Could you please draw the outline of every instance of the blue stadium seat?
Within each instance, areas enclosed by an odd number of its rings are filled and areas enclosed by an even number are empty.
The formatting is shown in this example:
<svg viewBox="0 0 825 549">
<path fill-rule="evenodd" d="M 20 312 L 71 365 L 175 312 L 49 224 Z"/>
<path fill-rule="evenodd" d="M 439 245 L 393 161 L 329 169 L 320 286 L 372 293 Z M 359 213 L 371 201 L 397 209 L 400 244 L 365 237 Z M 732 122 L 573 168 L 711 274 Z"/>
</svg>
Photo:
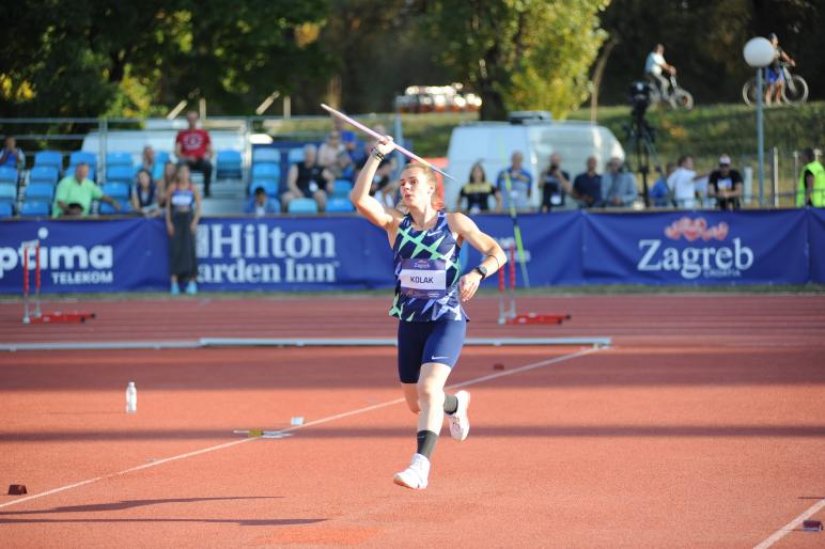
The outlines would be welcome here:
<svg viewBox="0 0 825 549">
<path fill-rule="evenodd" d="M 0 202 L 15 202 L 17 199 L 17 188 L 16 184 L 4 183 L 0 183 Z"/>
<path fill-rule="evenodd" d="M 121 202 L 129 200 L 130 192 L 130 185 L 127 183 L 109 181 L 102 186 L 102 190 L 104 194 L 113 198 Z"/>
<path fill-rule="evenodd" d="M 29 201 L 25 201 L 21 204 L 20 211 L 20 216 L 25 217 L 46 217 L 50 215 L 51 209 L 51 204 L 47 202 L 39 200 L 33 200 Z"/>
<path fill-rule="evenodd" d="M 55 186 L 47 183 L 29 183 L 24 189 L 24 199 L 26 200 L 51 202 L 53 200 L 55 191 Z"/>
<path fill-rule="evenodd" d="M 133 161 L 131 153 L 125 152 L 118 152 L 116 151 L 107 153 L 106 158 L 106 165 L 107 169 L 117 166 L 126 166 L 131 170 L 133 166 Z"/>
<path fill-rule="evenodd" d="M 333 189 L 332 196 L 346 198 L 349 194 L 353 187 L 353 184 L 349 181 L 344 179 L 340 179 L 333 182 Z"/>
<path fill-rule="evenodd" d="M 277 183 L 280 181 L 280 175 L 281 173 L 280 166 L 276 164 L 254 164 L 252 167 L 252 180 L 268 180 Z"/>
<path fill-rule="evenodd" d="M 75 166 L 80 163 L 84 163 L 88 164 L 92 168 L 97 168 L 97 156 L 93 153 L 85 151 L 75 151 L 70 154 L 69 162 L 70 170 Z"/>
<path fill-rule="evenodd" d="M 327 201 L 326 211 L 330 213 L 349 213 L 355 211 L 355 207 L 349 199 L 341 197 L 332 197 Z"/>
<path fill-rule="evenodd" d="M 278 198 L 279 187 L 278 183 L 267 179 L 261 180 L 255 179 L 249 184 L 248 189 L 248 193 L 251 197 L 254 193 L 256 188 L 262 187 L 265 191 L 268 196 L 272 198 Z"/>
<path fill-rule="evenodd" d="M 295 214 L 318 214 L 318 209 L 317 204 L 314 199 L 306 198 L 297 198 L 290 201 L 288 207 L 288 212 Z"/>
<path fill-rule="evenodd" d="M 30 170 L 29 177 L 29 184 L 36 183 L 42 183 L 57 184 L 59 174 L 58 169 L 53 166 L 41 166 L 39 167 L 35 167 Z"/>
<path fill-rule="evenodd" d="M 62 171 L 63 165 L 63 154 L 57 151 L 46 151 L 42 151 L 35 154 L 35 158 L 34 167 L 52 167 L 56 169 L 58 173 Z"/>
<path fill-rule="evenodd" d="M 269 147 L 260 147 L 253 149 L 252 158 L 252 164 L 260 164 L 269 163 L 272 164 L 280 164 L 281 160 L 281 151 L 275 148 Z"/>
<path fill-rule="evenodd" d="M 9 202 L 0 202 L 0 218 L 8 218 L 14 215 L 13 207 L 13 203 Z"/>
<path fill-rule="evenodd" d="M 128 185 L 132 183 L 134 179 L 134 170 L 132 166 L 117 166 L 108 166 L 106 172 L 106 183 L 124 183 Z"/>
<path fill-rule="evenodd" d="M 235 150 L 221 150 L 217 152 L 216 161 L 216 179 L 242 179 L 242 157 L 240 152 Z"/>
<path fill-rule="evenodd" d="M 290 165 L 296 163 L 304 161 L 304 148 L 294 148 L 289 150 L 288 155 L 288 162 Z"/>
<path fill-rule="evenodd" d="M 121 208 L 120 210 L 116 210 L 113 206 L 106 202 L 100 202 L 98 208 L 98 215 L 116 215 L 127 214 L 132 212 L 131 203 L 127 200 L 122 200 L 116 197 L 118 201 Z"/>
<path fill-rule="evenodd" d="M 18 181 L 18 170 L 7 166 L 0 166 L 0 183 L 12 183 L 16 185 Z"/>
</svg>

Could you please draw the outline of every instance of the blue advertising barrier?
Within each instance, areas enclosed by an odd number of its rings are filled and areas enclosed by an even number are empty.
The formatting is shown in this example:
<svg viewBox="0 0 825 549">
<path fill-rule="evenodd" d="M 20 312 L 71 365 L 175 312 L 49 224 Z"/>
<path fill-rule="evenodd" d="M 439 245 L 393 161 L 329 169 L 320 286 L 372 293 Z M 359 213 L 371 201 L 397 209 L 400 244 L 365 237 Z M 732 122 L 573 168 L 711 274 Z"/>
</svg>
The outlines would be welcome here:
<svg viewBox="0 0 825 549">
<path fill-rule="evenodd" d="M 574 212 L 520 215 L 530 282 L 534 286 L 626 283 L 699 285 L 714 284 L 794 284 L 825 281 L 825 211 L 808 209 L 761 212 L 682 212 L 622 214 Z M 200 287 L 206 291 L 268 290 L 272 291 L 386 288 L 393 286 L 391 250 L 385 233 L 360 217 L 203 218 L 197 234 Z M 41 241 L 42 289 L 43 293 L 104 292 L 139 290 L 164 290 L 168 288 L 168 239 L 162 219 L 125 218 L 116 220 L 57 221 L 47 220 L 16 220 L 0 223 L 0 294 L 20 294 L 22 287 L 22 242 L 37 238 Z M 500 215 L 476 216 L 476 223 L 509 250 L 513 243 L 513 225 L 509 217 Z M 473 249 L 465 254 L 467 266 L 475 266 L 482 257 Z M 520 269 L 516 269 L 519 286 L 523 285 Z M 483 284 L 495 287 L 494 276 Z"/>
<path fill-rule="evenodd" d="M 42 291 L 46 293 L 101 292 L 168 288 L 168 257 L 165 225 L 159 220 L 131 219 L 112 220 L 44 221 L 11 221 L 0 224 L 0 292 L 7 294 L 21 294 L 23 282 L 23 258 L 21 242 L 40 239 L 40 252 Z M 34 252 L 29 259 L 30 270 L 35 269 Z M 33 285 L 35 276 L 29 275 Z"/>
<path fill-rule="evenodd" d="M 589 283 L 671 284 L 712 284 L 729 283 L 800 284 L 810 280 L 808 250 L 807 212 L 798 210 L 783 211 L 707 212 L 685 212 L 585 215 L 583 261 L 583 279 Z"/>
<path fill-rule="evenodd" d="M 812 282 L 821 283 L 825 283 L 825 210 L 819 209 L 809 209 L 808 222 L 808 233 L 810 256 L 810 278 Z"/>
</svg>

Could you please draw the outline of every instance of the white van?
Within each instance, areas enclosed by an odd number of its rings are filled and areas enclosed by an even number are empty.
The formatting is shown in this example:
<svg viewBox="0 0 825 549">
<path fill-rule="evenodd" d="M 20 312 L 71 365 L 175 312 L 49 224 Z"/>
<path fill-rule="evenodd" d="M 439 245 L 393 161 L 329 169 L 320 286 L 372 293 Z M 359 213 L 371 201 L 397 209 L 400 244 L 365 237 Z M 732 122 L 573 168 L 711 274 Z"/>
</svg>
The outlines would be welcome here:
<svg viewBox="0 0 825 549">
<path fill-rule="evenodd" d="M 445 197 L 448 208 L 453 210 L 462 185 L 468 180 L 471 166 L 478 161 L 482 162 L 488 181 L 495 183 L 499 171 L 510 165 L 511 154 L 515 151 L 521 151 L 524 156 L 524 166 L 533 176 L 533 190 L 530 201 L 537 208 L 541 199 L 541 194 L 536 186 L 540 175 L 548 166 L 550 153 L 557 152 L 562 156 L 561 167 L 573 177 L 585 171 L 586 159 L 592 155 L 598 159 L 599 173 L 603 172 L 606 162 L 612 157 L 625 158 L 624 151 L 619 141 L 608 128 L 585 122 L 558 122 L 540 121 L 515 124 L 504 122 L 485 122 L 471 123 L 456 127 L 452 133 L 449 146 L 447 172 L 459 182 L 445 180 Z M 568 200 L 566 206 L 575 207 L 572 200 Z"/>
</svg>

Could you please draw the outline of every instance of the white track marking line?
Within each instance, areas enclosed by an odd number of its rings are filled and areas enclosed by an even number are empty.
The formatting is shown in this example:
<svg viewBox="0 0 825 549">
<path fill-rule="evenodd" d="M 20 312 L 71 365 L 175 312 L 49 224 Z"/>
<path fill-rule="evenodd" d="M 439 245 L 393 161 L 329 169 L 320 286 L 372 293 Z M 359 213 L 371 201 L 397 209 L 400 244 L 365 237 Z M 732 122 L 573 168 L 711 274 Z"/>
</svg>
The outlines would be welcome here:
<svg viewBox="0 0 825 549">
<path fill-rule="evenodd" d="M 113 473 L 107 474 L 49 490 L 0 504 L 0 508 L 8 507 L 14 505 L 41 498 L 101 481 L 115 478 L 175 461 L 216 451 L 261 439 L 263 437 L 254 437 L 237 440 L 166 458 L 161 459 Z M 577 352 L 541 361 L 494 374 L 487 375 L 445 387 L 450 388 L 463 387 L 480 383 L 503 377 L 517 374 L 569 360 L 597 352 L 604 349 L 599 347 L 595 347 L 581 350 Z M 327 423 L 399 404 L 405 402 L 404 397 L 393 400 L 337 414 L 278 431 L 268 432 L 268 434 L 283 434 L 313 426 Z"/>
<path fill-rule="evenodd" d="M 0 504 L 0 508 L 2 508 L 51 495 L 100 481 L 114 478 L 174 461 L 196 456 L 234 446 L 254 440 L 254 438 L 246 438 L 174 456 L 157 460 L 117 472 L 99 476 L 94 478 L 67 485 Z"/>
<path fill-rule="evenodd" d="M 787 524 L 773 533 L 773 534 L 754 547 L 754 549 L 766 549 L 772 546 L 797 528 L 801 526 L 802 522 L 806 520 L 824 508 L 825 508 L 825 498 L 818 501 L 802 513 Z"/>
</svg>

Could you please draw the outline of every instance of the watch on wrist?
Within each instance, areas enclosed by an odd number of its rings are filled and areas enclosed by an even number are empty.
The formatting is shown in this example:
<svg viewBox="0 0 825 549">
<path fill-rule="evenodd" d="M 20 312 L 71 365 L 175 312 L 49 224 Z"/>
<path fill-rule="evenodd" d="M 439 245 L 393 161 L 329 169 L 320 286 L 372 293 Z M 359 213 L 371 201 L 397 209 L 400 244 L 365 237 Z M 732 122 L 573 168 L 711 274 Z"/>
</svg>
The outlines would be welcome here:
<svg viewBox="0 0 825 549">
<path fill-rule="evenodd" d="M 482 280 L 486 279 L 486 278 L 488 274 L 488 270 L 482 265 L 477 265 L 473 270 L 473 271 L 478 272 L 481 276 Z"/>
</svg>

